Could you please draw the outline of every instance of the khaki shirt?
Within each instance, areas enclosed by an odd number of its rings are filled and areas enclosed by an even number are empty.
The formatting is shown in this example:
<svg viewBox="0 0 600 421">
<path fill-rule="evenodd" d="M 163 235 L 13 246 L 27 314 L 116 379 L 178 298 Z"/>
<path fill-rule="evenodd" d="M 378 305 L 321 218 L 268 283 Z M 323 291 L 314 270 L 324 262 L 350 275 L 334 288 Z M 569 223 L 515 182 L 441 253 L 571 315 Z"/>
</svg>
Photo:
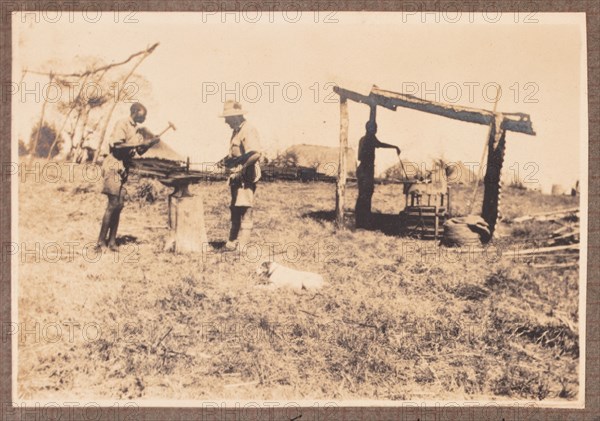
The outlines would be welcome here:
<svg viewBox="0 0 600 421">
<path fill-rule="evenodd" d="M 119 195 L 128 177 L 129 168 L 122 161 L 115 158 L 112 154 L 108 153 L 102 165 L 102 172 L 104 183 L 102 192 L 106 194 Z M 143 140 L 141 136 L 137 131 L 137 125 L 130 116 L 117 121 L 108 142 L 110 147 L 123 142 L 127 143 L 136 144 Z"/>
<path fill-rule="evenodd" d="M 246 121 L 244 121 L 237 130 L 234 130 L 231 138 L 229 154 L 232 157 L 239 157 L 251 151 L 260 152 L 261 147 L 258 132 L 254 127 Z"/>
<path fill-rule="evenodd" d="M 109 142 L 109 146 L 113 146 L 116 144 L 121 143 L 121 141 L 125 141 L 125 143 L 131 143 L 135 144 L 140 142 L 143 140 L 141 136 L 137 131 L 137 123 L 135 123 L 131 117 L 129 117 L 120 120 L 116 123 L 110 138 Z"/>
</svg>

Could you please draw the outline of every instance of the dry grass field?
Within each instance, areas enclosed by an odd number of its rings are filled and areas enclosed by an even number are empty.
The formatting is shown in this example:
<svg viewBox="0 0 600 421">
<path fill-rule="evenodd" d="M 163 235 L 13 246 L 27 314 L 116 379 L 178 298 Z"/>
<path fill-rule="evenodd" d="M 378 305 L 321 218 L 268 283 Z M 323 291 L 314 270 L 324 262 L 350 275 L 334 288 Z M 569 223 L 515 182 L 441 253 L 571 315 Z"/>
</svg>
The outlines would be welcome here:
<svg viewBox="0 0 600 421">
<path fill-rule="evenodd" d="M 512 246 L 537 246 L 558 225 L 549 221 L 502 225 L 496 249 L 486 254 L 457 254 L 432 242 L 398 237 L 394 234 L 396 216 L 403 207 L 402 185 L 377 185 L 373 209 L 383 214 L 381 231 L 353 230 L 350 211 L 346 230 L 336 230 L 332 220 L 334 184 L 277 182 L 259 184 L 254 237 L 259 244 L 242 255 L 212 250 L 228 234 L 228 191 L 224 182 L 195 185 L 193 192 L 204 196 L 208 236 L 213 243 L 203 255 L 178 255 L 161 251 L 167 237 L 166 191 L 155 182 L 142 181 L 127 188 L 131 194 L 154 191 L 157 201 L 131 200 L 123 211 L 120 228 L 120 252 L 97 255 L 88 246 L 95 243 L 106 201 L 98 185 L 82 180 L 80 167 L 75 167 L 75 179 L 52 183 L 30 177 L 19 185 L 18 317 L 18 398 L 155 399 L 383 399 L 387 400 L 432 399 L 497 399 L 574 400 L 579 390 L 578 267 L 534 267 L 526 257 L 513 259 Z M 287 266 L 323 274 L 328 284 L 318 292 L 264 289 L 258 286 L 257 264 L 271 257 Z M 507 188 L 503 191 L 502 211 L 507 220 L 520 215 L 578 206 L 578 198 L 545 196 L 539 193 Z M 464 213 L 471 188 L 458 187 L 453 190 L 454 215 Z M 348 210 L 354 206 L 356 186 L 348 186 Z"/>
</svg>

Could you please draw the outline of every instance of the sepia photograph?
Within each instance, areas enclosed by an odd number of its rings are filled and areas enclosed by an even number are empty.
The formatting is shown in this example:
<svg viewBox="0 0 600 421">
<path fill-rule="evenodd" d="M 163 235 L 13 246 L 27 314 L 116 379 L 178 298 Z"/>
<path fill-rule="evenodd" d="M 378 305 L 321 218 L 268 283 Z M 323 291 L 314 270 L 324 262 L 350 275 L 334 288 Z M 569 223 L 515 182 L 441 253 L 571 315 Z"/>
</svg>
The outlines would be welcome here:
<svg viewBox="0 0 600 421">
<path fill-rule="evenodd" d="M 452 8 L 429 12 L 367 12 L 266 10 L 248 2 L 231 10 L 214 3 L 197 12 L 143 12 L 123 7 L 105 11 L 56 8 L 12 11 L 12 84 L 1 87 L 11 106 L 11 159 L 4 158 L 2 174 L 12 185 L 11 241 L 2 245 L 11 262 L 12 321 L 2 328 L 12 347 L 13 402 L 96 402 L 100 406 L 195 406 L 210 411 L 271 403 L 311 407 L 435 405 L 583 408 L 585 391 L 588 170 L 588 121 L 586 13 L 465 12 Z"/>
</svg>

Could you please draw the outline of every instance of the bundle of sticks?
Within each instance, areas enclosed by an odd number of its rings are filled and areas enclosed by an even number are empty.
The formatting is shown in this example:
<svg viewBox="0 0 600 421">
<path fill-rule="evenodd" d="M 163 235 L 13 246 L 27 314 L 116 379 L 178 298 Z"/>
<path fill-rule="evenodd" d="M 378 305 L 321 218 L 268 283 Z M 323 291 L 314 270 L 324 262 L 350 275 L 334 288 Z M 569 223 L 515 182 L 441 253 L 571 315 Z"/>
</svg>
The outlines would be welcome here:
<svg viewBox="0 0 600 421">
<path fill-rule="evenodd" d="M 532 259 L 532 266 L 540 268 L 577 266 L 579 258 L 580 229 L 579 220 L 579 207 L 557 210 L 531 215 L 526 215 L 513 219 L 512 223 L 519 223 L 529 221 L 540 221 L 556 223 L 561 225 L 560 227 L 551 232 L 549 237 L 545 240 L 543 248 L 532 249 L 530 252 Z M 527 250 L 520 252 L 523 256 Z M 542 262 L 536 263 L 540 258 Z"/>
<path fill-rule="evenodd" d="M 579 219 L 579 207 L 575 208 L 572 208 L 556 210 L 537 214 L 521 216 L 512 220 L 513 223 L 520 223 L 530 221 L 539 221 L 556 223 L 561 225 L 558 229 L 554 230 L 551 234 L 546 245 L 549 246 L 558 245 L 575 244 L 579 243 L 580 236 Z"/>
<path fill-rule="evenodd" d="M 574 244 L 578 244 L 580 240 L 580 230 L 578 222 L 577 224 L 563 226 L 552 232 L 551 237 L 551 244 L 555 245 Z"/>
<path fill-rule="evenodd" d="M 578 221 L 579 217 L 579 206 L 574 208 L 563 209 L 540 213 L 530 215 L 526 215 L 519 217 L 513 219 L 511 222 L 518 223 L 529 221 L 540 221 L 555 222 L 563 220 L 572 219 Z"/>
</svg>

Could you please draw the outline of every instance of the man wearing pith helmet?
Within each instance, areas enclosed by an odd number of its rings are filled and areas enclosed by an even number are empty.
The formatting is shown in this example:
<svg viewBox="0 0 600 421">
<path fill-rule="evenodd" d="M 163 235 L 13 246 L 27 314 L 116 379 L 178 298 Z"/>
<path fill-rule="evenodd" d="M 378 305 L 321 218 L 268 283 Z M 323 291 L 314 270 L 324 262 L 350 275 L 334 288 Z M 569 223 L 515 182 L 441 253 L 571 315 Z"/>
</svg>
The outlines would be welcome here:
<svg viewBox="0 0 600 421">
<path fill-rule="evenodd" d="M 221 160 L 220 164 L 226 167 L 231 173 L 229 180 L 231 195 L 230 209 L 231 213 L 231 226 L 228 240 L 225 245 L 225 250 L 235 250 L 239 247 L 241 249 L 250 242 L 251 231 L 253 227 L 252 210 L 254 203 L 257 182 L 260 178 L 260 171 L 259 160 L 261 156 L 261 150 L 258 132 L 244 117 L 246 112 L 238 101 L 229 100 L 224 103 L 224 109 L 221 116 L 233 131 L 229 144 L 229 154 Z"/>
</svg>

